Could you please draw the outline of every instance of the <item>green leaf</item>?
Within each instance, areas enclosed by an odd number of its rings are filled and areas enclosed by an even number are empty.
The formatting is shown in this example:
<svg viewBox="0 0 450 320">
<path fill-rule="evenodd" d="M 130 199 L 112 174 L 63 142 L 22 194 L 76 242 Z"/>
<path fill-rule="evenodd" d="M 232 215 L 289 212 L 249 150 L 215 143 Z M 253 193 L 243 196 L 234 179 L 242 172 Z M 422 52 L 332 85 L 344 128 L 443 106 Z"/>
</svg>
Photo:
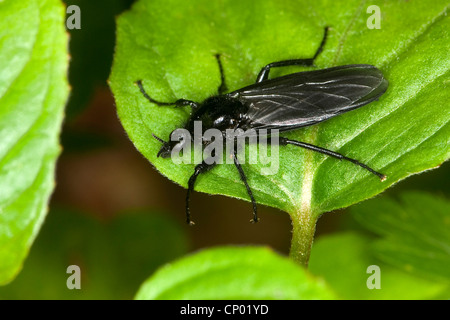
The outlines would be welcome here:
<svg viewBox="0 0 450 320">
<path fill-rule="evenodd" d="M 377 257 L 384 262 L 409 272 L 413 272 L 437 281 L 450 283 L 450 201 L 426 193 L 416 192 L 406 192 L 401 194 L 398 201 L 384 197 L 375 199 L 352 208 L 352 212 L 357 220 L 365 227 L 381 237 L 373 245 L 373 249 Z"/>
<path fill-rule="evenodd" d="M 67 35 L 64 28 L 65 11 L 60 1 L 55 0 L 33 1 L 21 1 L 8 0 L 0 2 L 0 132 L 1 140 L 0 155 L 0 284 L 8 282 L 17 274 L 46 214 L 48 199 L 54 187 L 54 172 L 56 159 L 60 152 L 58 141 L 65 103 L 69 89 L 66 75 L 68 62 L 67 47 Z"/>
<path fill-rule="evenodd" d="M 371 238 L 354 232 L 344 232 L 337 234 L 318 237 L 313 246 L 309 263 L 309 271 L 318 277 L 323 278 L 340 298 L 347 299 L 420 299 L 448 298 L 450 288 L 447 284 L 428 280 L 414 275 L 389 265 L 376 258 L 371 249 Z M 367 285 L 368 279 L 371 285 L 375 280 L 369 279 L 374 273 L 368 266 L 379 266 L 378 272 L 380 289 L 370 289 Z"/>
<path fill-rule="evenodd" d="M 167 265 L 160 269 L 142 285 L 135 299 L 272 299 L 332 299 L 333 295 L 322 282 L 311 277 L 305 270 L 286 258 L 280 256 L 268 248 L 246 247 L 220 247 L 199 252 Z"/>
<path fill-rule="evenodd" d="M 278 172 L 273 175 L 261 175 L 264 164 L 242 166 L 257 202 L 284 210 L 291 215 L 294 227 L 292 250 L 295 259 L 306 262 L 316 220 L 322 213 L 345 207 L 374 196 L 405 177 L 439 165 L 449 157 L 450 117 L 449 99 L 450 37 L 450 20 L 446 19 L 448 0 L 438 0 L 431 3 L 395 1 L 325 0 L 310 1 L 268 0 L 251 3 L 247 1 L 165 0 L 141 0 L 118 19 L 117 42 L 110 84 L 115 97 L 119 117 L 130 138 L 140 152 L 163 174 L 185 188 L 196 164 L 176 165 L 169 159 L 156 158 L 162 143 L 153 138 L 152 133 L 168 141 L 170 131 L 183 126 L 189 115 L 189 108 L 159 107 L 148 102 L 134 83 L 141 78 L 148 94 L 156 100 L 171 102 L 181 98 L 199 101 L 216 94 L 220 81 L 220 73 L 214 54 L 221 53 L 227 85 L 230 91 L 253 83 L 261 67 L 273 61 L 312 56 L 319 46 L 325 25 L 331 27 L 326 45 L 315 64 L 320 68 L 357 63 L 372 64 L 380 68 L 389 82 L 389 88 L 379 101 L 322 123 L 286 134 L 289 138 L 310 143 L 333 150 L 360 161 L 387 175 L 387 180 L 383 182 L 358 166 L 293 146 L 284 147 L 280 151 Z M 249 200 L 246 190 L 234 165 L 220 165 L 197 179 L 195 190 L 215 194 L 221 194 Z M 381 29 L 368 29 L 366 7 L 376 4 L 381 10 Z M 272 71 L 271 77 L 306 69 L 291 67 Z"/>
<path fill-rule="evenodd" d="M 179 225 L 165 215 L 155 212 L 126 212 L 111 221 L 101 222 L 86 215 L 66 210 L 52 210 L 49 215 L 25 263 L 22 271 L 15 280 L 6 286 L 0 288 L 0 299 L 87 299 L 132 299 L 144 279 L 159 266 L 186 253 L 188 246 L 187 235 Z M 70 275 L 66 271 L 69 265 L 76 265 L 80 267 L 80 290 L 69 290 L 65 284 Z"/>
</svg>

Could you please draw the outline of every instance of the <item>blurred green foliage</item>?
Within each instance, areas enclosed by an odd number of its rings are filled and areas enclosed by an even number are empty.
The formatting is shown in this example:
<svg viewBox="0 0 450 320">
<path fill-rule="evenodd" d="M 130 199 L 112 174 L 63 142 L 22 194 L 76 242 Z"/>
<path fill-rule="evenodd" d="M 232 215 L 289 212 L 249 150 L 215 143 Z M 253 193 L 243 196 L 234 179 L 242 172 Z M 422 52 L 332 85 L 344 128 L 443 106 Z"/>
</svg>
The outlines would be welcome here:
<svg viewBox="0 0 450 320">
<path fill-rule="evenodd" d="M 320 237 L 315 241 L 312 249 L 309 267 L 310 272 L 316 276 L 323 279 L 341 299 L 432 299 L 437 298 L 448 299 L 450 292 L 448 284 L 429 280 L 404 271 L 383 262 L 376 258 L 371 248 L 372 239 L 363 233 L 352 231 L 346 231 Z M 373 272 L 368 272 L 368 267 L 373 265 L 378 266 L 379 270 L 380 289 L 369 289 L 366 282 Z"/>
<path fill-rule="evenodd" d="M 12 280 L 18 272 L 38 232 L 47 212 L 48 202 L 54 187 L 56 161 L 61 151 L 58 141 L 60 135 L 64 112 L 64 108 L 69 92 L 67 77 L 68 60 L 67 55 L 67 38 L 64 27 L 64 9 L 59 0 L 27 1 L 17 1 L 10 0 L 0 2 L 0 193 L 0 284 L 5 284 Z"/>
<path fill-rule="evenodd" d="M 264 300 L 277 299 L 287 300 L 294 299 L 316 300 L 321 299 L 331 299 L 335 296 L 324 283 L 311 276 L 306 270 L 285 257 L 280 256 L 268 248 L 252 247 L 233 247 L 229 246 L 204 250 L 181 259 L 160 269 L 142 285 L 135 299 L 160 299 L 164 300 L 171 299 L 189 300 L 206 299 L 260 299 Z"/>
<path fill-rule="evenodd" d="M 368 202 L 352 207 L 351 211 L 359 223 L 369 230 L 380 236 L 372 245 L 372 250 L 379 259 L 403 270 L 427 277 L 440 283 L 450 283 L 450 201 L 430 194 L 417 192 L 400 193 L 398 201 L 387 197 L 378 198 Z"/>
<path fill-rule="evenodd" d="M 142 281 L 158 267 L 186 253 L 189 247 L 189 241 L 182 227 L 171 219 L 167 214 L 147 211 L 123 213 L 110 221 L 100 221 L 90 216 L 69 210 L 60 210 L 50 212 L 38 237 L 33 246 L 22 271 L 12 283 L 0 288 L 0 299 L 131 299 L 136 293 Z M 66 282 L 70 275 L 66 269 L 71 265 L 78 265 L 81 270 L 81 289 L 68 289 Z"/>
</svg>

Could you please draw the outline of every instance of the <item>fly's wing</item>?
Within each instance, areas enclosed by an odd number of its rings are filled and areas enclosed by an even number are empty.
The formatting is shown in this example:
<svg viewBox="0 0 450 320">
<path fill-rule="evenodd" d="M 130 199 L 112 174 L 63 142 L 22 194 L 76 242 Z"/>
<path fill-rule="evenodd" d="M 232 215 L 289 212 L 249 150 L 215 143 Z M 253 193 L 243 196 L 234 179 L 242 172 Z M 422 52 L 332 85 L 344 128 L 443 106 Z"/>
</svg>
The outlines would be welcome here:
<svg viewBox="0 0 450 320">
<path fill-rule="evenodd" d="M 387 90 L 388 82 L 376 67 L 369 65 L 347 65 L 320 70 L 296 73 L 260 82 L 227 94 L 231 97 L 235 98 L 248 107 L 246 127 L 258 129 L 277 129 L 281 131 L 285 131 L 317 123 L 367 104 L 377 99 Z"/>
</svg>

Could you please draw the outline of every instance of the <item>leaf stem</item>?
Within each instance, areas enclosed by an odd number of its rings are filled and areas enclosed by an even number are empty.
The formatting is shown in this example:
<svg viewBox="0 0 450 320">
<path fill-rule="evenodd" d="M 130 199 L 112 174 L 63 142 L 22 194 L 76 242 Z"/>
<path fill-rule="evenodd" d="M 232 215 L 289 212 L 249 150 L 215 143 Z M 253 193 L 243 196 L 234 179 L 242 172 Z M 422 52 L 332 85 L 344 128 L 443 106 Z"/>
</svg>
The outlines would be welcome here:
<svg viewBox="0 0 450 320">
<path fill-rule="evenodd" d="M 316 168 L 313 164 L 314 160 L 314 152 L 306 151 L 303 166 L 304 172 L 300 189 L 298 193 L 300 196 L 293 211 L 289 212 L 293 227 L 290 254 L 290 258 L 302 266 L 307 267 L 309 259 L 314 236 L 317 217 L 312 210 L 312 193 L 314 172 Z M 305 140 L 313 144 L 317 140 L 318 130 L 318 126 L 313 126 L 306 130 Z"/>
<path fill-rule="evenodd" d="M 290 258 L 302 266 L 307 267 L 309 260 L 310 254 L 315 232 L 316 223 L 317 219 L 312 215 L 310 211 L 301 211 L 291 214 L 292 223 L 293 227 L 293 232 L 290 251 Z"/>
</svg>

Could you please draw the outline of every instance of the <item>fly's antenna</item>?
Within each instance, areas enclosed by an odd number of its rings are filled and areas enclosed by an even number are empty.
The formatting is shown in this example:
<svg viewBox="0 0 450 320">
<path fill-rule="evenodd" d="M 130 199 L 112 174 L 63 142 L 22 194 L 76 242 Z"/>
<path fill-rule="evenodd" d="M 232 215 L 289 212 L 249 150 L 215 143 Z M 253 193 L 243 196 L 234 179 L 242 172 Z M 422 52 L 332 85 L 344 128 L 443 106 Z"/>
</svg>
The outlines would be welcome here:
<svg viewBox="0 0 450 320">
<path fill-rule="evenodd" d="M 155 139 L 164 144 L 165 142 L 165 141 L 154 134 L 152 132 L 152 135 Z"/>
</svg>

